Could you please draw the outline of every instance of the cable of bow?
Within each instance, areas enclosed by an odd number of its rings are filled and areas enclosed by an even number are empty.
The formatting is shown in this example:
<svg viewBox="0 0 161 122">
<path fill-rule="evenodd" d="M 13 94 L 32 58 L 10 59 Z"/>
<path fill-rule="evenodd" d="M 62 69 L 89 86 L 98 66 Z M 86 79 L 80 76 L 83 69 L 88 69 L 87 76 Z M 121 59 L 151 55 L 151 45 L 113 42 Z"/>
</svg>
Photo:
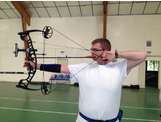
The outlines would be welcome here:
<svg viewBox="0 0 161 122">
<path fill-rule="evenodd" d="M 87 51 L 91 51 L 90 50 L 84 47 L 84 46 L 77 42 L 72 39 L 68 36 L 54 28 L 53 29 L 53 30 L 65 38 L 77 45 L 83 49 Z"/>
<path fill-rule="evenodd" d="M 50 86 L 53 84 L 49 84 L 51 83 L 45 81 L 45 73 L 43 70 L 43 81 L 41 85 L 41 93 L 44 95 L 48 95 L 49 94 L 51 90 L 50 91 Z M 46 48 L 45 45 L 46 47 L 45 39 L 43 39 L 43 53 L 44 55 L 45 53 Z M 43 57 L 42 56 L 43 60 L 43 64 L 45 64 L 45 59 L 43 54 Z M 49 89 L 48 87 L 49 85 Z"/>
<path fill-rule="evenodd" d="M 84 46 L 72 39 L 68 36 L 58 30 L 54 28 L 53 29 L 53 30 L 68 40 L 79 46 L 81 48 L 86 51 L 90 51 L 90 50 L 84 47 Z M 94 62 L 95 64 L 95 61 L 91 61 L 91 62 L 87 64 L 87 65 L 83 67 L 74 74 L 72 74 L 71 78 L 74 78 L 72 77 L 76 78 L 76 75 L 85 69 L 89 66 L 93 64 Z M 101 57 L 103 55 L 101 54 L 99 55 L 95 54 L 96 57 L 97 55 L 97 59 Z M 85 57 L 86 58 L 93 58 L 91 57 L 87 57 L 89 56 Z M 80 58 L 79 56 L 78 58 Z M 71 58 L 72 58 L 72 57 L 71 56 Z M 75 58 L 75 57 L 74 56 L 74 58 Z"/>
</svg>

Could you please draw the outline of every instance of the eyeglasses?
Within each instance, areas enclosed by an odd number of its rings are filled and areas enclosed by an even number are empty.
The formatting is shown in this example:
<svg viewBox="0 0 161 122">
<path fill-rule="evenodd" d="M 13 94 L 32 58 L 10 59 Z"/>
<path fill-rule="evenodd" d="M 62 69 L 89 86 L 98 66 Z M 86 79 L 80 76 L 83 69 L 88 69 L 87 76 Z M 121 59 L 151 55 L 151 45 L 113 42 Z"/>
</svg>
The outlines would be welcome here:
<svg viewBox="0 0 161 122">
<path fill-rule="evenodd" d="M 91 48 L 90 50 L 94 52 L 103 51 L 105 50 L 103 49 Z"/>
</svg>

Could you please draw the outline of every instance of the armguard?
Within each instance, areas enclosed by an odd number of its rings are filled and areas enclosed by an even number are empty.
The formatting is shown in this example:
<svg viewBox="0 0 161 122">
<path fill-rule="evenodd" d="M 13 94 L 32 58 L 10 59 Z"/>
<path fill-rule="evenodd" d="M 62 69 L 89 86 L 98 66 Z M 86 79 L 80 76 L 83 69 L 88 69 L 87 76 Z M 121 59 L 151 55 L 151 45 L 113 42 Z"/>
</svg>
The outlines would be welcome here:
<svg viewBox="0 0 161 122">
<path fill-rule="evenodd" d="M 42 71 L 55 72 L 60 73 L 61 71 L 61 64 L 41 64 L 40 67 L 41 72 Z"/>
</svg>

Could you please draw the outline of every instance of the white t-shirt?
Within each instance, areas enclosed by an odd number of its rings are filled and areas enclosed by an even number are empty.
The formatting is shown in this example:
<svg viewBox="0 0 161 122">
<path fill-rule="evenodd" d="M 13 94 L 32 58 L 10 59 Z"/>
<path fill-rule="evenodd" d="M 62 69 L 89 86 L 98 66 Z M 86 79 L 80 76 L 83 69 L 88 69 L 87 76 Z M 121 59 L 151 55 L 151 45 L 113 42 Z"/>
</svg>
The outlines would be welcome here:
<svg viewBox="0 0 161 122">
<path fill-rule="evenodd" d="M 109 63 L 105 65 L 100 65 L 95 62 L 96 63 L 91 64 L 83 63 L 81 64 L 69 65 L 69 69 L 72 76 L 76 79 L 79 84 L 79 111 L 83 113 L 86 116 L 93 119 L 101 120 L 105 120 L 112 119 L 117 116 L 120 106 L 121 93 L 122 83 L 124 79 L 127 75 L 127 60 L 125 59 L 121 59 L 120 61 L 114 62 Z M 79 119 L 79 118 L 80 117 L 76 118 Z M 78 121 L 81 122 L 83 121 Z"/>
</svg>

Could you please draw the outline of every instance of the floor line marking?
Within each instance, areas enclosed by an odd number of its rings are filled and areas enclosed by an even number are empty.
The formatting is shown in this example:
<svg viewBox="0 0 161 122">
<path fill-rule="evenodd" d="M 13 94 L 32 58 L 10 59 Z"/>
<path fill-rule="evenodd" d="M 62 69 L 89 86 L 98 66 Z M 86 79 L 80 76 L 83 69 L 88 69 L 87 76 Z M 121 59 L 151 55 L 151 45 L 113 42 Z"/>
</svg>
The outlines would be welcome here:
<svg viewBox="0 0 161 122">
<path fill-rule="evenodd" d="M 14 108 L 4 107 L 0 106 L 0 109 L 3 110 L 12 110 L 16 111 L 31 112 L 40 113 L 55 114 L 66 115 L 75 116 L 78 114 L 76 113 L 69 113 L 65 112 L 51 111 L 45 111 L 33 109 L 28 109 L 18 108 Z M 126 117 L 122 119 L 126 120 L 130 120 L 141 121 L 156 122 L 157 120 L 142 119 L 134 118 L 126 118 Z"/>
<path fill-rule="evenodd" d="M 31 102 L 43 102 L 52 103 L 67 104 L 72 104 L 76 105 L 79 103 L 75 102 L 70 102 L 64 101 L 50 100 L 46 100 L 34 99 L 30 99 Z M 121 108 L 134 109 L 149 110 L 154 110 L 161 111 L 161 108 L 149 108 L 151 107 L 147 108 L 149 107 L 144 107 L 130 106 L 121 106 Z M 10 100 L 21 101 L 25 101 L 25 99 L 12 97 L 13 98 L 9 97 L 0 97 L 1 100 Z"/>
<path fill-rule="evenodd" d="M 34 109 L 30 109 L 18 108 L 8 107 L 4 107 L 0 106 L 0 109 L 5 110 L 12 110 L 17 111 L 30 112 L 42 113 L 55 114 L 69 115 L 78 115 L 75 113 L 69 113 L 65 112 L 51 111 L 47 111 Z"/>
<path fill-rule="evenodd" d="M 150 110 L 154 110 L 161 111 L 161 108 L 151 108 L 143 107 L 131 106 L 120 106 L 123 108 L 135 109 L 139 109 Z"/>
<path fill-rule="evenodd" d="M 79 104 L 76 102 L 70 102 L 64 101 L 50 100 L 46 100 L 34 99 L 30 99 L 31 102 L 42 102 L 53 103 L 57 103 L 70 104 Z M 13 98 L 5 97 L 0 97 L 0 99 L 7 100 L 12 100 L 21 101 L 25 101 L 26 99 L 19 98 L 11 97 Z"/>
<path fill-rule="evenodd" d="M 146 122 L 144 121 L 151 122 L 157 122 L 157 120 L 142 119 L 132 118 L 125 118 L 127 117 L 123 118 L 123 120 L 132 120 L 139 121 L 143 121 Z"/>
</svg>

